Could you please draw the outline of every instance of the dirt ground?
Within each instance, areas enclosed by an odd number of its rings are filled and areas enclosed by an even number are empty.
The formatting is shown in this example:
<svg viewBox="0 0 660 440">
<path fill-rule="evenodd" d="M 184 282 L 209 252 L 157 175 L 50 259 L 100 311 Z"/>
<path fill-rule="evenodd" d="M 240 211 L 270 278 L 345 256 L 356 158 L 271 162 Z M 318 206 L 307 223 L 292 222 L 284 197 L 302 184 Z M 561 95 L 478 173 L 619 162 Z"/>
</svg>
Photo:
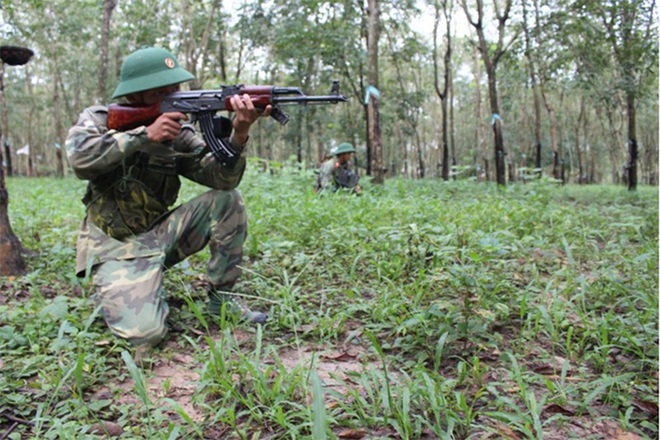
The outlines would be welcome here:
<svg viewBox="0 0 660 440">
<path fill-rule="evenodd" d="M 156 355 L 155 363 L 146 375 L 151 401 L 158 407 L 162 398 L 168 398 L 177 402 L 195 422 L 204 422 L 205 415 L 193 404 L 193 397 L 198 385 L 199 375 L 202 365 L 194 360 L 190 354 L 179 352 L 167 359 Z M 288 349 L 278 353 L 278 357 L 285 367 L 290 369 L 301 366 L 307 368 L 314 362 L 314 369 L 322 380 L 325 387 L 344 393 L 343 386 L 352 383 L 347 374 L 351 372 L 361 372 L 366 367 L 361 360 L 366 351 L 363 347 L 356 345 L 348 347 L 328 347 L 320 351 L 316 348 Z M 544 411 L 544 415 L 548 417 L 558 412 L 571 416 L 569 423 L 551 424 L 544 430 L 544 440 L 589 439 L 614 440 L 641 440 L 641 437 L 633 433 L 624 431 L 616 421 L 608 420 L 599 420 L 592 417 L 572 414 L 570 409 L 549 405 Z M 521 440 L 525 438 L 503 423 L 495 420 L 482 420 L 483 423 L 489 425 L 496 434 L 492 432 L 473 432 L 470 438 L 479 439 L 502 439 Z M 334 431 L 338 438 L 346 439 L 399 438 L 392 432 L 371 432 L 365 429 L 339 429 Z M 120 402 L 139 404 L 132 379 L 128 379 L 119 385 L 126 391 Z M 238 342 L 253 337 L 253 333 L 237 331 L 233 334 Z M 96 394 L 98 398 L 108 397 L 110 390 L 105 389 Z M 174 342 L 169 341 L 166 346 L 174 351 L 177 347 Z M 224 438 L 219 434 L 215 435 L 210 433 L 209 439 Z M 427 433 L 423 438 L 434 439 L 433 434 Z M 175 419 L 180 417 L 172 410 L 170 415 Z M 167 394 L 164 393 L 168 381 Z"/>
</svg>

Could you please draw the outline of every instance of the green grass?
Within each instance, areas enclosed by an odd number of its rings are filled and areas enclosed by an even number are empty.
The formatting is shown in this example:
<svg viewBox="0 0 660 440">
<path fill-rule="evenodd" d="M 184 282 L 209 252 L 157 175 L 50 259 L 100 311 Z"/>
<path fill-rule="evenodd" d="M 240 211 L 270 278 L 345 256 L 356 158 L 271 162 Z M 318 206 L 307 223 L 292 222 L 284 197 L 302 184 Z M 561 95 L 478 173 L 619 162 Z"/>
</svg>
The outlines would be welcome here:
<svg viewBox="0 0 660 440">
<path fill-rule="evenodd" d="M 259 329 L 211 320 L 205 310 L 205 297 L 194 286 L 208 256 L 205 250 L 170 271 L 166 280 L 172 307 L 170 323 L 174 329 L 165 345 L 150 354 L 151 368 L 142 369 L 132 362 L 130 345 L 109 335 L 89 300 L 91 286 L 73 276 L 76 234 L 83 211 L 84 182 L 73 179 L 8 179 L 11 226 L 30 252 L 27 276 L 0 280 L 0 414 L 0 437 L 7 431 L 11 439 L 92 438 L 89 427 L 112 421 L 123 429 L 122 438 L 332 439 L 355 435 L 370 439 L 565 438 L 610 438 L 626 431 L 644 439 L 658 437 L 658 188 L 640 187 L 635 194 L 616 186 L 558 186 L 544 182 L 503 187 L 467 182 L 388 180 L 383 187 L 365 183 L 365 195 L 319 197 L 312 191 L 313 173 L 286 168 L 271 176 L 252 168 L 240 186 L 249 212 L 249 235 L 245 245 L 244 276 L 239 288 L 255 308 L 270 311 L 270 323 Z M 184 384 L 158 377 L 159 366 L 174 365 L 196 376 Z M 180 200 L 188 200 L 202 189 L 185 183 Z M 193 390 L 184 396 L 183 385 Z"/>
</svg>

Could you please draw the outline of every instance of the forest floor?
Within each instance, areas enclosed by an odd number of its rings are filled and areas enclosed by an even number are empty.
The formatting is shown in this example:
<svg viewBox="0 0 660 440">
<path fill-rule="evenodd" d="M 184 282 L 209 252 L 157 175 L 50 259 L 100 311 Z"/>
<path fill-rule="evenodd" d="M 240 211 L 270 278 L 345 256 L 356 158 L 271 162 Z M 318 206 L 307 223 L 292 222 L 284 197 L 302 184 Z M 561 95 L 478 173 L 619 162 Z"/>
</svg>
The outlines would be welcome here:
<svg viewBox="0 0 660 440">
<path fill-rule="evenodd" d="M 657 439 L 658 428 L 658 188 L 641 188 L 634 194 L 613 186 L 559 186 L 546 182 L 497 188 L 485 183 L 389 180 L 383 187 L 365 183 L 365 196 L 316 196 L 311 189 L 312 175 L 285 169 L 275 175 L 248 172 L 241 186 L 250 217 L 250 233 L 245 244 L 244 275 L 237 289 L 254 309 L 269 311 L 269 320 L 263 327 L 210 318 L 199 283 L 209 251 L 203 251 L 167 272 L 170 333 L 164 343 L 135 363 L 133 346 L 111 335 L 91 302 L 92 286 L 72 274 L 77 230 L 83 211 L 79 200 L 85 185 L 73 179 L 9 179 L 11 223 L 27 251 L 28 274 L 0 279 L 0 439 L 82 438 L 327 439 Z M 186 201 L 200 190 L 186 183 L 181 196 Z"/>
</svg>

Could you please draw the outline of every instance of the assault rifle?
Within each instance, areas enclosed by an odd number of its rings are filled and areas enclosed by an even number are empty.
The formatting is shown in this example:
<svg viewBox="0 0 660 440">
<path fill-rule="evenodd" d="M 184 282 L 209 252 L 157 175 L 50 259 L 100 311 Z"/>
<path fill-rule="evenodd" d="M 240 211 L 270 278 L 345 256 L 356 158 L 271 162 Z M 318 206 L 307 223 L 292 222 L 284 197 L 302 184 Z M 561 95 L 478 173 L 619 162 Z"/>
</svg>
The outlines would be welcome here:
<svg viewBox="0 0 660 440">
<path fill-rule="evenodd" d="M 349 169 L 345 168 L 341 168 L 335 177 L 335 181 L 336 185 L 340 188 L 344 188 L 353 189 L 358 185 L 359 177 L 356 173 Z"/>
<path fill-rule="evenodd" d="M 111 104 L 108 109 L 108 128 L 120 131 L 128 130 L 153 123 L 161 114 L 169 112 L 180 112 L 190 114 L 192 122 L 199 121 L 204 140 L 210 148 L 215 159 L 225 166 L 232 167 L 239 158 L 239 154 L 226 139 L 231 130 L 231 125 L 227 125 L 227 119 L 215 115 L 219 111 L 233 111 L 230 96 L 248 94 L 255 107 L 262 110 L 269 105 L 273 106 L 270 115 L 281 125 L 286 125 L 290 118 L 280 107 L 289 105 L 332 104 L 349 101 L 346 96 L 339 94 L 339 81 L 333 81 L 329 95 L 306 96 L 298 87 L 282 87 L 267 85 L 246 86 L 242 85 L 223 86 L 217 90 L 201 90 L 176 92 L 164 97 L 162 102 L 147 106 L 132 104 Z"/>
</svg>

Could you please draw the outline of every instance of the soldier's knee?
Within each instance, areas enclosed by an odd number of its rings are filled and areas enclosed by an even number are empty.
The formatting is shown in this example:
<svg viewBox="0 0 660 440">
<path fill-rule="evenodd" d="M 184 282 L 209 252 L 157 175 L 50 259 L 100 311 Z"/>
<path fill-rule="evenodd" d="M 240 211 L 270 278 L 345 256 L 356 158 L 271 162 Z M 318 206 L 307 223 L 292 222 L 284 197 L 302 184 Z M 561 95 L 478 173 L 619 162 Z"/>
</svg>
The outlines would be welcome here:
<svg viewBox="0 0 660 440">
<path fill-rule="evenodd" d="M 146 326 L 142 329 L 142 333 L 138 337 L 134 337 L 129 341 L 134 345 L 147 345 L 153 347 L 157 345 L 162 342 L 165 337 L 167 333 L 167 327 L 164 323 L 160 322 L 153 322 L 150 328 Z"/>
<path fill-rule="evenodd" d="M 152 347 L 158 345 L 164 338 L 167 333 L 167 327 L 164 322 L 143 320 L 145 321 L 138 327 L 127 329 L 115 326 L 110 326 L 111 331 L 118 336 L 129 341 L 132 344 L 136 346 L 146 345 Z"/>
<path fill-rule="evenodd" d="M 161 309 L 150 304 L 146 304 L 139 315 L 125 314 L 118 320 L 107 323 L 111 331 L 116 335 L 127 340 L 136 346 L 141 345 L 156 346 L 162 341 L 167 333 L 166 319 L 167 313 L 167 307 Z"/>
<path fill-rule="evenodd" d="M 213 190 L 214 204 L 215 208 L 213 217 L 217 219 L 219 218 L 230 219 L 236 223 L 246 223 L 247 220 L 245 207 L 243 198 L 240 192 L 236 190 L 225 191 L 223 190 Z"/>
<path fill-rule="evenodd" d="M 211 190 L 210 192 L 215 200 L 216 204 L 226 206 L 233 206 L 238 205 L 243 206 L 244 202 L 241 194 L 238 190 L 234 189 L 235 190 Z"/>
</svg>

